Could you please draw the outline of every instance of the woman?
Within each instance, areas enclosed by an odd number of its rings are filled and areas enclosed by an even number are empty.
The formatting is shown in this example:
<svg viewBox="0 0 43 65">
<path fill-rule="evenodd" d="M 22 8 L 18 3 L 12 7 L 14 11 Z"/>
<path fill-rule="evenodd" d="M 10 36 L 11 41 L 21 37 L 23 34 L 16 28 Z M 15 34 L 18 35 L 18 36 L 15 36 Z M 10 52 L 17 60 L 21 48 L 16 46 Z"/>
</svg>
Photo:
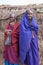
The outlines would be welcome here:
<svg viewBox="0 0 43 65">
<path fill-rule="evenodd" d="M 31 65 L 39 65 L 39 60 L 38 47 L 38 25 L 34 17 L 33 16 L 33 12 L 31 10 L 27 10 L 23 15 L 21 20 L 20 27 L 19 41 L 19 46 L 20 56 L 20 60 L 22 64 Z"/>
<path fill-rule="evenodd" d="M 17 22 L 14 14 L 11 14 L 10 17 L 10 21 L 8 25 L 6 25 L 4 35 L 4 64 L 7 65 L 18 65 L 18 45 L 19 41 L 18 43 L 19 33 L 19 22 Z"/>
</svg>

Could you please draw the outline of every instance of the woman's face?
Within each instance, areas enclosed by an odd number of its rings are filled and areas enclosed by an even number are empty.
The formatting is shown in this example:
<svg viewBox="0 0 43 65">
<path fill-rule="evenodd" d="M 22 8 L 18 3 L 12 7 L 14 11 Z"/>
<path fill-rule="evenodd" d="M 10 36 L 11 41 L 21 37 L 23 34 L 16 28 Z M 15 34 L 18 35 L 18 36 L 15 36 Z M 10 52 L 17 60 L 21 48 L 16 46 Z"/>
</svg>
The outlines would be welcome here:
<svg viewBox="0 0 43 65">
<path fill-rule="evenodd" d="M 28 13 L 28 18 L 31 19 L 32 19 L 33 14 L 32 13 Z"/>
<path fill-rule="evenodd" d="M 10 25 L 14 25 L 15 18 L 13 17 L 11 17 L 10 20 Z"/>
<path fill-rule="evenodd" d="M 15 18 L 14 17 L 10 17 L 10 20 L 11 22 L 15 20 Z"/>
</svg>

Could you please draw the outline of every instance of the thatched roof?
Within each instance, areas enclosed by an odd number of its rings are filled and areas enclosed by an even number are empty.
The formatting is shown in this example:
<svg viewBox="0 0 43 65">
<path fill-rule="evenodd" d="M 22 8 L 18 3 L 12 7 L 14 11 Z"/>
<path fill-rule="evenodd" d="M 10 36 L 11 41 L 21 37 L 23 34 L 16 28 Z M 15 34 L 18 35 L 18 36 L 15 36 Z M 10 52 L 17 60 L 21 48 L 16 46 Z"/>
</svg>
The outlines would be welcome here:
<svg viewBox="0 0 43 65">
<path fill-rule="evenodd" d="M 13 13 L 17 16 L 18 16 L 22 14 L 27 10 L 23 9 L 21 10 L 14 10 L 8 11 L 10 10 L 6 11 L 8 10 L 0 10 L 0 20 L 9 18 L 9 16 L 12 12 Z"/>
<path fill-rule="evenodd" d="M 0 20 L 9 18 L 10 13 L 13 13 L 18 16 L 19 15 L 23 14 L 26 10 L 28 8 L 33 8 L 31 9 L 37 8 L 41 8 L 39 7 L 43 8 L 43 4 L 40 4 L 40 6 L 35 4 L 33 6 L 32 4 L 30 5 L 24 6 L 26 5 L 22 6 L 17 6 L 5 5 L 0 5 Z M 39 12 L 43 12 L 43 11 L 37 11 Z"/>
</svg>

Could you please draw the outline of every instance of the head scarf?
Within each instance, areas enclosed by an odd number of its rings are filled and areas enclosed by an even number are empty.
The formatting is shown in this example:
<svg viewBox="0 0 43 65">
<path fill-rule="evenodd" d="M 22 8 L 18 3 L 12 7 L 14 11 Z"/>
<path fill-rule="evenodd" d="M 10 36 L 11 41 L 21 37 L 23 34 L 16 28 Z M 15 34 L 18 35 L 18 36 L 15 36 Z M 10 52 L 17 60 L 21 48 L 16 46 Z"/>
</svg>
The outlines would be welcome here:
<svg viewBox="0 0 43 65">
<path fill-rule="evenodd" d="M 17 16 L 13 13 L 12 12 L 9 16 L 9 17 L 13 17 L 13 18 Z"/>
<path fill-rule="evenodd" d="M 30 9 L 25 10 L 29 13 L 32 13 L 33 15 L 33 11 Z"/>
</svg>

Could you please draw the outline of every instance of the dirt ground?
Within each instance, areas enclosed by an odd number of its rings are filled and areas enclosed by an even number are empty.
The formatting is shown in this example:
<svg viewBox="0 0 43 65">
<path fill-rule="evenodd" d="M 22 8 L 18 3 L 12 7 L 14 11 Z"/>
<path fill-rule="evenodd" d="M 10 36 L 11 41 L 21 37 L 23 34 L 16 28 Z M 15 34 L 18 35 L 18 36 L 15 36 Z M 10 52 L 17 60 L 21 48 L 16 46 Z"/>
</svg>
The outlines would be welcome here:
<svg viewBox="0 0 43 65">
<path fill-rule="evenodd" d="M 1 53 L 0 55 L 0 65 L 4 65 L 3 60 L 4 62 L 3 58 L 3 55 Z"/>
</svg>

